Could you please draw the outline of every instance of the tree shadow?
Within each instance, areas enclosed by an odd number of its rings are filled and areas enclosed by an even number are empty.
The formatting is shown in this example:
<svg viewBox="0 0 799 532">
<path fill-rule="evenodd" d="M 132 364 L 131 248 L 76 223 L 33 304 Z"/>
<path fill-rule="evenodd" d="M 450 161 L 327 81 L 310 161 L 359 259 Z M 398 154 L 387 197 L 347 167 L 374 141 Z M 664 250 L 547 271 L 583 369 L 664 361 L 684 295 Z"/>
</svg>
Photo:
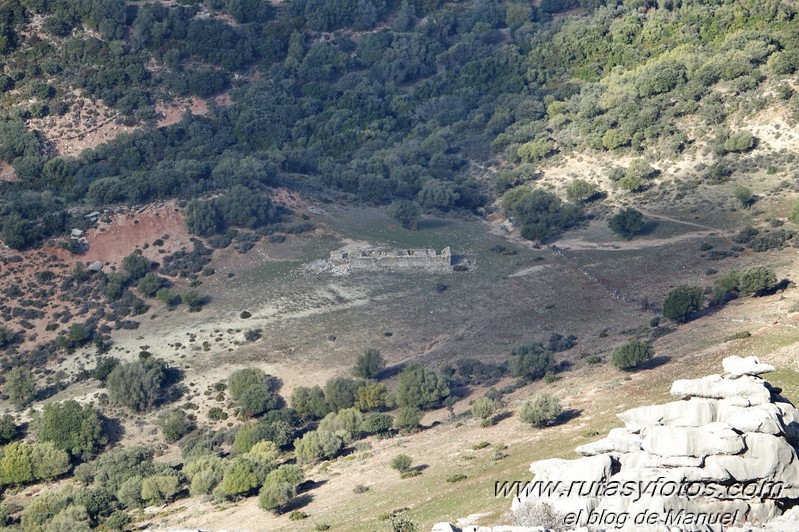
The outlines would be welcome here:
<svg viewBox="0 0 799 532">
<path fill-rule="evenodd" d="M 513 416 L 512 412 L 508 411 L 504 411 L 506 412 L 501 412 L 497 414 L 491 418 L 492 423 L 490 424 L 495 425 L 503 421 L 512 417 Z"/>
<path fill-rule="evenodd" d="M 659 222 L 655 220 L 645 220 L 640 229 L 636 232 L 634 236 L 644 236 L 649 235 L 659 226 Z"/>
<path fill-rule="evenodd" d="M 325 485 L 329 481 L 324 479 L 322 480 L 312 480 L 310 479 L 303 482 L 298 486 L 297 491 L 298 494 L 304 493 L 321 487 Z"/>
<path fill-rule="evenodd" d="M 294 497 L 291 501 L 281 508 L 281 513 L 289 513 L 300 509 L 305 507 L 310 504 L 313 500 L 313 496 L 309 494 L 305 494 Z"/>
<path fill-rule="evenodd" d="M 671 356 L 665 355 L 654 357 L 652 359 L 642 362 L 637 366 L 636 366 L 635 370 L 650 370 L 656 368 L 665 364 L 671 360 Z"/>
<path fill-rule="evenodd" d="M 103 421 L 103 434 L 108 437 L 108 445 L 111 445 L 122 440 L 126 432 L 123 424 L 118 419 L 105 417 Z"/>
<path fill-rule="evenodd" d="M 583 410 L 577 409 L 567 409 L 562 412 L 557 417 L 551 425 L 559 425 L 564 424 L 580 416 Z"/>
</svg>

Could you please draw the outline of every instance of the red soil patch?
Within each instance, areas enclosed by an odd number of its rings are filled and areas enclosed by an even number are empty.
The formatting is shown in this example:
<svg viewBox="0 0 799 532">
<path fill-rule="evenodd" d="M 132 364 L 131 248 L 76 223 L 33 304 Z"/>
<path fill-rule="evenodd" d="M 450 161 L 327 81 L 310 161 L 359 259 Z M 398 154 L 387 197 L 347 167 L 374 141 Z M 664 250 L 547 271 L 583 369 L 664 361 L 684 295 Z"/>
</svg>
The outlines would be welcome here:
<svg viewBox="0 0 799 532">
<path fill-rule="evenodd" d="M 100 222 L 97 228 L 90 229 L 85 233 L 89 244 L 89 250 L 75 259 L 90 263 L 95 261 L 117 263 L 137 248 L 143 249 L 145 244 L 149 245 L 148 249 L 143 251 L 144 255 L 153 260 L 159 260 L 159 255 L 173 253 L 184 247 L 190 247 L 190 236 L 185 226 L 184 219 L 180 209 L 175 201 L 169 201 L 164 203 L 152 204 L 142 208 L 115 213 L 111 217 L 110 222 Z M 158 239 L 163 239 L 165 245 L 153 247 L 153 242 Z"/>
</svg>

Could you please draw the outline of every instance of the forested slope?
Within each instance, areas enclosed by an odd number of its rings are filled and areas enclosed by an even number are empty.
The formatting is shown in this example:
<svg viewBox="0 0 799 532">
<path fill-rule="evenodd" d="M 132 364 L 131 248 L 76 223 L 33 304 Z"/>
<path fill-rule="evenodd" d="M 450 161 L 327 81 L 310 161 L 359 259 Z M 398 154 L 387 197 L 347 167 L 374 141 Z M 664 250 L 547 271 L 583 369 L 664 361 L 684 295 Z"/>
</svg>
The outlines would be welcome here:
<svg viewBox="0 0 799 532">
<path fill-rule="evenodd" d="M 312 186 L 338 189 L 372 205 L 411 199 L 427 209 L 476 209 L 494 195 L 532 178 L 547 158 L 575 149 L 677 155 L 694 141 L 686 126 L 705 125 L 708 138 L 715 139 L 720 166 L 725 153 L 749 150 L 755 141 L 746 135 L 732 136 L 725 124 L 730 114 L 752 112 L 784 99 L 795 108 L 790 78 L 799 64 L 794 6 L 787 2 L 583 2 L 545 1 L 538 8 L 522 2 L 357 1 L 289 1 L 276 6 L 255 0 L 160 3 L 156 2 L 11 0 L 0 6 L 3 95 L 0 158 L 13 165 L 17 180 L 2 183 L 2 239 L 14 247 L 26 247 L 83 223 L 66 214 L 70 206 L 145 202 L 166 197 L 193 197 L 239 184 L 251 187 L 278 182 L 285 174 L 300 174 Z M 30 119 L 70 113 L 77 94 L 101 100 L 119 112 L 119 121 L 139 128 L 74 158 L 55 154 L 46 129 L 35 130 Z M 171 127 L 155 128 L 155 103 L 191 95 L 210 99 L 208 116 L 187 116 Z M 230 106 L 214 106 L 212 97 L 225 92 L 233 99 Z M 486 162 L 499 172 L 484 172 Z"/>
</svg>

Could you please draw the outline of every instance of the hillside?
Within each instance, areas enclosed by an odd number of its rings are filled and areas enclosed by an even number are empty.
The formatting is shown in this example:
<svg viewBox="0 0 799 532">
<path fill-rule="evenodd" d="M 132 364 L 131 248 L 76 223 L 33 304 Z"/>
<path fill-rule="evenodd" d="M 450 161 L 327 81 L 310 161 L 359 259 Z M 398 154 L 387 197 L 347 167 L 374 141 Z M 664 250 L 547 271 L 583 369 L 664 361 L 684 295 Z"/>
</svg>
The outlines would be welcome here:
<svg viewBox="0 0 799 532">
<path fill-rule="evenodd" d="M 755 356 L 781 369 L 769 379 L 794 403 L 799 397 L 795 237 L 799 214 L 799 191 L 792 167 L 799 152 L 796 80 L 799 58 L 794 5 L 788 2 L 691 2 L 348 0 L 126 2 L 122 0 L 9 0 L 0 6 L 0 285 L 2 389 L 0 427 L 0 524 L 14 530 L 113 530 L 179 527 L 257 530 L 415 530 L 443 521 L 477 524 L 510 523 L 510 500 L 493 497 L 494 481 L 526 479 L 530 461 L 575 456 L 571 450 L 620 425 L 617 412 L 666 399 L 670 381 L 712 373 L 726 355 Z M 447 249 L 454 253 L 451 268 L 349 268 L 328 259 L 333 251 Z M 544 393 L 559 399 L 561 413 L 539 424 L 523 421 L 528 402 Z"/>
</svg>

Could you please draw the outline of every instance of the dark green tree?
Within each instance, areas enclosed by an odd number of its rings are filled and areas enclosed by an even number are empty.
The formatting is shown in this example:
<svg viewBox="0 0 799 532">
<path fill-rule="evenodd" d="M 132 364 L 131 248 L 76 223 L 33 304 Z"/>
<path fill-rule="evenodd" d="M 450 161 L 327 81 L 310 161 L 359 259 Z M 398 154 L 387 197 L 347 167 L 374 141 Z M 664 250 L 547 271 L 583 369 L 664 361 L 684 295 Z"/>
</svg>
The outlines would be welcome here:
<svg viewBox="0 0 799 532">
<path fill-rule="evenodd" d="M 609 219 L 608 226 L 611 230 L 627 239 L 630 239 L 643 228 L 643 217 L 642 213 L 632 208 L 624 208 Z"/>
<path fill-rule="evenodd" d="M 101 415 L 89 405 L 82 406 L 73 399 L 59 403 L 52 403 L 45 405 L 41 412 L 33 418 L 32 427 L 39 441 L 44 442 L 52 442 L 55 446 L 83 459 L 89 458 L 96 454 L 107 444 L 108 439 L 104 432 L 104 424 Z"/>
<path fill-rule="evenodd" d="M 663 306 L 663 316 L 681 323 L 689 320 L 694 313 L 700 309 L 704 301 L 704 292 L 701 287 L 684 285 L 680 285 L 670 291 L 665 300 Z"/>
<path fill-rule="evenodd" d="M 654 353 L 654 349 L 650 343 L 641 341 L 637 339 L 633 339 L 614 350 L 611 357 L 611 363 L 618 368 L 624 370 L 632 370 L 643 362 L 651 359 Z"/>
<path fill-rule="evenodd" d="M 397 405 L 401 407 L 416 407 L 422 409 L 432 408 L 440 405 L 450 395 L 450 389 L 446 379 L 439 373 L 419 365 L 413 364 L 403 369 L 399 376 L 397 387 L 395 392 Z"/>
<path fill-rule="evenodd" d="M 353 370 L 353 375 L 360 378 L 367 379 L 373 378 L 378 373 L 385 367 L 385 361 L 378 349 L 367 349 L 364 353 L 357 358 Z"/>
</svg>

